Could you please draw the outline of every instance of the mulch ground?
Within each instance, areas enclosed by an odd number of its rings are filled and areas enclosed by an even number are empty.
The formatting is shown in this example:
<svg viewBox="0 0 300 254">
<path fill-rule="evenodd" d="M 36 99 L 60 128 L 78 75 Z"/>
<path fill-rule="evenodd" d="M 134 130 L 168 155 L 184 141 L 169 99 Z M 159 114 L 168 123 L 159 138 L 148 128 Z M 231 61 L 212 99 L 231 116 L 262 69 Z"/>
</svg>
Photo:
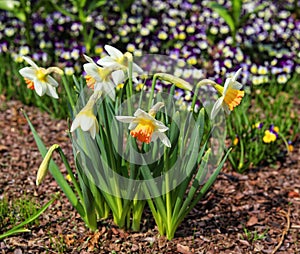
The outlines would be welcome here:
<svg viewBox="0 0 300 254">
<path fill-rule="evenodd" d="M 95 233 L 90 232 L 62 193 L 57 201 L 40 216 L 39 223 L 30 227 L 31 232 L 19 234 L 0 241 L 0 253 L 7 253 L 182 253 L 273 253 L 278 245 L 277 253 L 300 253 L 300 143 L 297 142 L 294 150 L 284 161 L 272 166 L 264 167 L 247 172 L 243 175 L 238 174 L 225 167 L 215 183 L 204 199 L 198 204 L 184 221 L 178 229 L 174 239 L 169 241 L 164 237 L 160 237 L 148 211 L 145 211 L 144 219 L 141 232 L 128 232 L 118 229 L 113 223 L 111 219 L 99 222 L 99 231 Z M 25 106 L 17 101 L 6 101 L 3 96 L 0 100 L 0 199 L 6 197 L 11 201 L 24 195 L 37 199 L 41 205 L 50 199 L 52 194 L 61 191 L 49 173 L 42 185 L 37 188 L 35 181 L 36 172 L 42 160 L 27 123 L 19 111 L 20 107 L 25 110 L 47 146 L 58 143 L 69 157 L 72 157 L 71 145 L 66 133 L 67 127 L 67 122 L 63 120 L 55 120 L 46 114 L 33 107 Z M 6 231 L 6 228 L 0 228 L 0 234 Z M 57 161 L 64 173 L 63 165 Z"/>
</svg>

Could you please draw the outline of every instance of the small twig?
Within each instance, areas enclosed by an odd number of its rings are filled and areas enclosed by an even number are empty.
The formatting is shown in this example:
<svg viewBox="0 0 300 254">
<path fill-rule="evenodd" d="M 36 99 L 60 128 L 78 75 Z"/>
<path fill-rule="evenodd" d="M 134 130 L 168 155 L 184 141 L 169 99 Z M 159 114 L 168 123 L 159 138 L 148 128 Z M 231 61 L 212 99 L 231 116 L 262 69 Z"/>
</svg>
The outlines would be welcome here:
<svg viewBox="0 0 300 254">
<path fill-rule="evenodd" d="M 279 248 L 280 248 L 283 243 L 285 236 L 288 232 L 290 228 L 290 208 L 289 206 L 287 214 L 284 210 L 280 211 L 282 215 L 286 217 L 286 225 L 282 233 L 281 239 L 280 240 L 278 244 L 274 249 L 271 254 L 275 254 Z"/>
<path fill-rule="evenodd" d="M 300 225 L 296 225 L 292 224 L 290 228 L 295 229 L 300 229 Z"/>
</svg>

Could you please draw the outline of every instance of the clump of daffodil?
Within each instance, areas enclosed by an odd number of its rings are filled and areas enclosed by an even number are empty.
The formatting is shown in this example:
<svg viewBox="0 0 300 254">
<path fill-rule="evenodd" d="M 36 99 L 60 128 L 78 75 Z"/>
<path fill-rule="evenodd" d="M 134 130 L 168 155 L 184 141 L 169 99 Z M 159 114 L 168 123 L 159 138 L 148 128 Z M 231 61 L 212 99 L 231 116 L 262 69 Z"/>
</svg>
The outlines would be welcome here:
<svg viewBox="0 0 300 254">
<path fill-rule="evenodd" d="M 221 96 L 216 102 L 213 107 L 211 113 L 211 118 L 214 119 L 219 112 L 221 108 L 222 109 L 228 114 L 237 106 L 241 103 L 241 101 L 244 96 L 244 91 L 240 91 L 241 87 L 242 89 L 242 84 L 236 81 L 242 69 L 241 68 L 232 76 L 234 77 L 227 78 L 225 82 L 224 87 L 216 83 L 212 84 L 217 91 L 218 91 Z"/>
<path fill-rule="evenodd" d="M 129 51 L 124 54 L 119 50 L 109 45 L 105 45 L 104 47 L 105 49 L 109 55 L 102 58 L 97 61 L 97 65 L 98 64 L 102 66 L 113 66 L 117 65 L 120 69 L 127 70 L 129 67 L 129 62 L 132 62 L 132 66 L 132 70 L 134 74 L 135 73 L 141 74 L 144 71 L 136 64 L 131 61 L 133 60 L 132 55 Z"/>
<path fill-rule="evenodd" d="M 88 87 L 92 88 L 95 91 L 100 91 L 104 93 L 102 94 L 107 94 L 110 98 L 114 100 L 115 98 L 115 86 L 124 81 L 125 77 L 124 73 L 120 68 L 118 65 L 113 65 L 105 67 L 101 67 L 96 64 L 93 60 L 93 59 L 85 55 L 84 54 L 85 59 L 89 62 L 83 65 L 83 67 L 87 75 L 85 76 L 86 82 Z"/>
<path fill-rule="evenodd" d="M 84 131 L 89 131 L 91 135 L 92 138 L 95 139 L 96 134 L 99 130 L 99 127 L 97 119 L 94 113 L 94 106 L 97 101 L 100 97 L 102 93 L 101 91 L 95 91 L 93 95 L 89 98 L 89 100 L 85 106 L 76 116 L 71 126 L 70 132 L 74 132 L 79 126 Z"/>
<path fill-rule="evenodd" d="M 50 67 L 46 69 L 38 66 L 32 61 L 29 57 L 23 56 L 23 59 L 32 67 L 25 67 L 18 71 L 23 76 L 28 88 L 32 90 L 35 90 L 38 95 L 42 97 L 45 93 L 46 94 L 56 99 L 58 98 L 58 95 L 56 91 L 56 87 L 58 87 L 58 83 L 55 79 L 50 76 L 51 73 L 56 73 L 60 75 L 63 75 L 63 71 L 57 67 Z"/>
<path fill-rule="evenodd" d="M 131 116 L 116 116 L 116 119 L 121 122 L 129 123 L 128 129 L 131 130 L 130 135 L 140 141 L 148 144 L 155 141 L 159 138 L 167 147 L 171 147 L 170 141 L 164 132 L 165 132 L 169 129 L 163 123 L 155 119 L 155 116 L 159 109 L 165 105 L 161 102 L 158 102 L 150 109 L 149 114 L 142 110 L 138 108 L 133 117 Z"/>
</svg>

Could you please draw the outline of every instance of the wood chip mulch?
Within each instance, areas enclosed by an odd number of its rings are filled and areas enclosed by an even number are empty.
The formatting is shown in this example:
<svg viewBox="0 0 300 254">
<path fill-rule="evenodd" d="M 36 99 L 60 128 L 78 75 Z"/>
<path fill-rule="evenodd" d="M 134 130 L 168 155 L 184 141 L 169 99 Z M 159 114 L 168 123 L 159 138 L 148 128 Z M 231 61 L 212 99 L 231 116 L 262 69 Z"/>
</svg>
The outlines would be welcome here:
<svg viewBox="0 0 300 254">
<path fill-rule="evenodd" d="M 287 156 L 285 161 L 272 166 L 264 167 L 247 172 L 243 175 L 235 173 L 226 166 L 207 195 L 193 210 L 178 229 L 174 239 L 169 241 L 164 237 L 160 237 L 148 211 L 146 209 L 141 232 L 127 232 L 117 228 L 110 219 L 99 222 L 99 230 L 95 233 L 90 232 L 86 227 L 79 216 L 62 193 L 57 201 L 45 211 L 39 219 L 39 224 L 30 227 L 31 232 L 20 234 L 6 238 L 0 242 L 0 253 L 162 253 L 210 253 L 300 253 L 300 145 L 298 141 L 293 152 Z M 0 199 L 6 197 L 11 200 L 24 195 L 38 199 L 41 205 L 50 199 L 52 195 L 60 190 L 50 173 L 41 186 L 37 187 L 35 181 L 36 172 L 41 162 L 41 157 L 27 123 L 18 109 L 23 108 L 26 112 L 47 146 L 57 143 L 61 145 L 64 152 L 73 160 L 71 145 L 66 132 L 68 123 L 64 120 L 54 120 L 47 113 L 42 113 L 34 107 L 26 106 L 17 101 L 8 101 L 2 96 L 0 100 Z M 57 162 L 61 169 L 65 173 L 63 165 L 57 156 Z M 8 230 L 0 227 L 0 234 Z"/>
</svg>

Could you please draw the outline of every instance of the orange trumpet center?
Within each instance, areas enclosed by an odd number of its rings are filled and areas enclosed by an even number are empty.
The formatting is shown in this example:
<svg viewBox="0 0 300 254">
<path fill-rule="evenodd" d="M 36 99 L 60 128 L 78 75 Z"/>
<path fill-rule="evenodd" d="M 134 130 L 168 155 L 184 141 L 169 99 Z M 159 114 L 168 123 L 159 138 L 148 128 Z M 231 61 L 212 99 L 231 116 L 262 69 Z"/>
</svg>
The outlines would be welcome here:
<svg viewBox="0 0 300 254">
<path fill-rule="evenodd" d="M 151 142 L 152 134 L 155 128 L 151 120 L 142 120 L 136 127 L 135 129 L 130 132 L 130 135 L 135 138 L 136 138 L 140 141 L 148 144 Z"/>
<path fill-rule="evenodd" d="M 225 102 L 228 106 L 231 111 L 232 111 L 234 107 L 238 106 L 241 102 L 241 101 L 244 96 L 244 91 L 241 91 L 236 89 L 228 88 L 228 89 L 225 96 L 224 100 Z"/>
<path fill-rule="evenodd" d="M 24 78 L 26 85 L 27 83 L 27 88 L 32 89 L 30 90 L 34 90 L 34 85 L 33 81 L 30 80 L 26 78 Z"/>
<path fill-rule="evenodd" d="M 87 85 L 89 88 L 94 89 L 94 87 L 96 80 L 92 77 L 90 75 L 86 75 L 85 77 Z"/>
</svg>

